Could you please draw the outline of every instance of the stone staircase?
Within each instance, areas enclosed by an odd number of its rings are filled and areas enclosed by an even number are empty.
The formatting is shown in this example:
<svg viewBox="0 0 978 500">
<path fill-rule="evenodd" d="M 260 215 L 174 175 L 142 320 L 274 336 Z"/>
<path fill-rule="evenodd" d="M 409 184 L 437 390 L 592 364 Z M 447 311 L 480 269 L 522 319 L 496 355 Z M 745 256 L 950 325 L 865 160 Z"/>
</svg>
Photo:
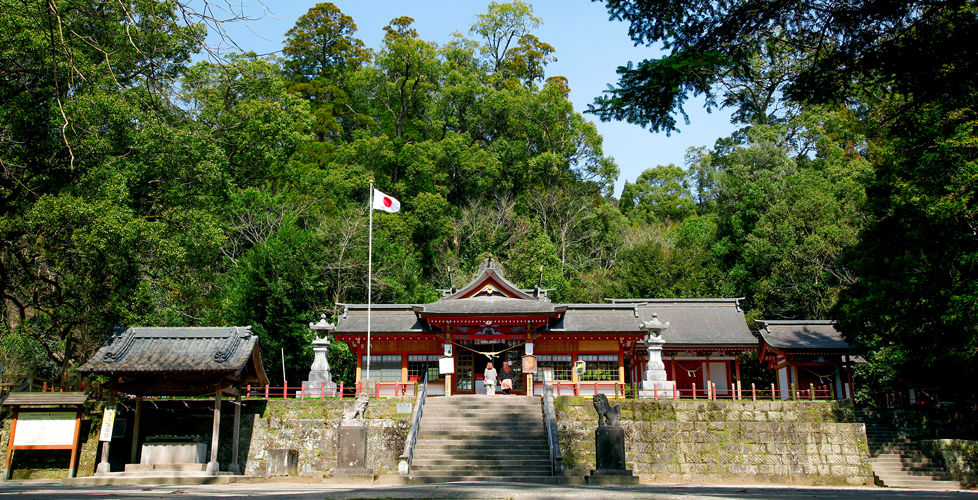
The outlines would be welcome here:
<svg viewBox="0 0 978 500">
<path fill-rule="evenodd" d="M 462 395 L 456 396 L 427 398 L 415 448 L 409 483 L 424 483 L 459 481 L 500 481 L 546 483 L 555 482 L 552 473 L 546 426 L 542 405 L 542 398 L 511 395 L 481 396 Z"/>
<path fill-rule="evenodd" d="M 888 487 L 897 487 L 946 490 L 959 490 L 964 489 L 945 469 L 942 465 L 929 458 L 914 442 L 899 433 L 898 429 L 890 423 L 889 419 L 879 412 L 862 408 L 856 408 L 856 419 L 865 424 L 873 472 L 877 485 Z"/>
</svg>

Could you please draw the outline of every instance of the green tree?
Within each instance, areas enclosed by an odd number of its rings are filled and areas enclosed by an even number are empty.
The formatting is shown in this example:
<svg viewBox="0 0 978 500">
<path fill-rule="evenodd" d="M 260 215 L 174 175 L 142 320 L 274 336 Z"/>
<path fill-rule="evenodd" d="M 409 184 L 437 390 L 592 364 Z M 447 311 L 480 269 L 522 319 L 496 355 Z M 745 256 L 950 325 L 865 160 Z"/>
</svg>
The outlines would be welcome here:
<svg viewBox="0 0 978 500">
<path fill-rule="evenodd" d="M 676 222 L 680 221 L 688 215 L 694 213 L 694 203 L 687 180 L 687 173 L 681 168 L 674 165 L 660 166 L 642 171 L 635 183 L 626 183 L 621 196 L 621 204 L 622 210 L 626 215 L 632 212 L 648 215 L 658 220 Z"/>
</svg>

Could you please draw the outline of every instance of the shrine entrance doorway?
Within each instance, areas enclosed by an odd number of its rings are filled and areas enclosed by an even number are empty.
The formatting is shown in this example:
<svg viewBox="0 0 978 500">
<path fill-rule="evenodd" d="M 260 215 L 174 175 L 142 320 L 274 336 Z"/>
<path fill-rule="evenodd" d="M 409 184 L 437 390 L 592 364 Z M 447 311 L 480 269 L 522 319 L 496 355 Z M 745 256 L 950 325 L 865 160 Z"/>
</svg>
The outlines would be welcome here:
<svg viewBox="0 0 978 500">
<path fill-rule="evenodd" d="M 458 394 L 485 394 L 483 379 L 487 363 L 491 360 L 497 373 L 502 373 L 502 362 L 508 362 L 512 371 L 514 382 L 513 393 L 525 393 L 525 381 L 522 375 L 522 362 L 523 350 L 521 346 L 516 348 L 503 340 L 491 343 L 461 343 L 456 346 L 455 385 L 453 393 Z M 497 380 L 497 394 L 501 394 L 499 386 Z"/>
</svg>

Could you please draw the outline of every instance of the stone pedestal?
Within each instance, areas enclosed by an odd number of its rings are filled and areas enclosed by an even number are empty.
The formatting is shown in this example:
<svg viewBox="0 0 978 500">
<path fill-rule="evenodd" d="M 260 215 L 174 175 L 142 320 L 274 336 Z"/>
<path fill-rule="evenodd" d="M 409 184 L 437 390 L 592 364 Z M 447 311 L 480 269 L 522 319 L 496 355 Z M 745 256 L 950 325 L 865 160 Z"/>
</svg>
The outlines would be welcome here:
<svg viewBox="0 0 978 500">
<path fill-rule="evenodd" d="M 596 468 L 585 478 L 588 484 L 602 485 L 625 484 L 638 484 L 638 477 L 633 475 L 632 471 L 627 469 L 626 461 L 624 431 L 621 427 L 614 427 L 606 426 L 595 429 L 595 453 Z"/>
<path fill-rule="evenodd" d="M 640 398 L 646 398 L 651 399 L 655 398 L 662 399 L 673 399 L 675 390 L 675 381 L 656 381 L 649 385 L 653 386 L 648 389 L 640 389 L 638 394 Z M 643 387 L 645 384 L 643 381 Z"/>
<path fill-rule="evenodd" d="M 268 449 L 267 454 L 266 477 L 277 476 L 298 476 L 298 471 L 299 451 L 294 449 Z"/>
<path fill-rule="evenodd" d="M 366 468 L 366 453 L 367 439 L 365 426 L 349 425 L 340 425 L 337 430 L 337 466 L 336 475 L 345 476 L 373 476 L 373 469 Z"/>
<path fill-rule="evenodd" d="M 142 445 L 140 456 L 140 464 L 176 464 L 207 463 L 207 444 L 195 442 L 150 442 Z"/>
</svg>

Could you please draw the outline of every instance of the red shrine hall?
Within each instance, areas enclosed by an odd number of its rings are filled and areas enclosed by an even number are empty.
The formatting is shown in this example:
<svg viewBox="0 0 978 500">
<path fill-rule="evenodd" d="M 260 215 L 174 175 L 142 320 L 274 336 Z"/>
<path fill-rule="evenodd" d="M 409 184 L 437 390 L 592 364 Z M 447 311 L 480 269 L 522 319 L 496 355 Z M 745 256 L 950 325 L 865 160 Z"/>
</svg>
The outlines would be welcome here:
<svg viewBox="0 0 978 500">
<path fill-rule="evenodd" d="M 669 327 L 661 333 L 665 343 L 662 356 L 669 378 L 686 393 L 695 386 L 699 394 L 712 381 L 719 397 L 731 395 L 740 377 L 739 354 L 757 351 L 758 341 L 751 332 L 737 299 L 608 299 L 606 304 L 553 304 L 540 284 L 531 289 L 520 289 L 505 278 L 501 266 L 490 259 L 481 265 L 477 276 L 463 288 L 444 290 L 442 299 L 428 304 L 383 304 L 371 306 L 369 378 L 367 372 L 367 304 L 347 304 L 334 330 L 336 340 L 347 342 L 357 356 L 357 381 L 368 379 L 378 381 L 381 394 L 411 393 L 415 382 L 422 382 L 427 374 L 429 395 L 482 393 L 482 373 L 490 360 L 498 372 L 506 361 L 515 373 L 514 394 L 541 394 L 544 380 L 550 381 L 562 394 L 623 394 L 641 381 L 647 360 L 642 324 L 655 316 Z M 527 354 L 536 356 L 537 374 L 522 374 L 522 357 Z M 450 353 L 454 372 L 444 376 L 439 369 L 439 359 Z"/>
</svg>

